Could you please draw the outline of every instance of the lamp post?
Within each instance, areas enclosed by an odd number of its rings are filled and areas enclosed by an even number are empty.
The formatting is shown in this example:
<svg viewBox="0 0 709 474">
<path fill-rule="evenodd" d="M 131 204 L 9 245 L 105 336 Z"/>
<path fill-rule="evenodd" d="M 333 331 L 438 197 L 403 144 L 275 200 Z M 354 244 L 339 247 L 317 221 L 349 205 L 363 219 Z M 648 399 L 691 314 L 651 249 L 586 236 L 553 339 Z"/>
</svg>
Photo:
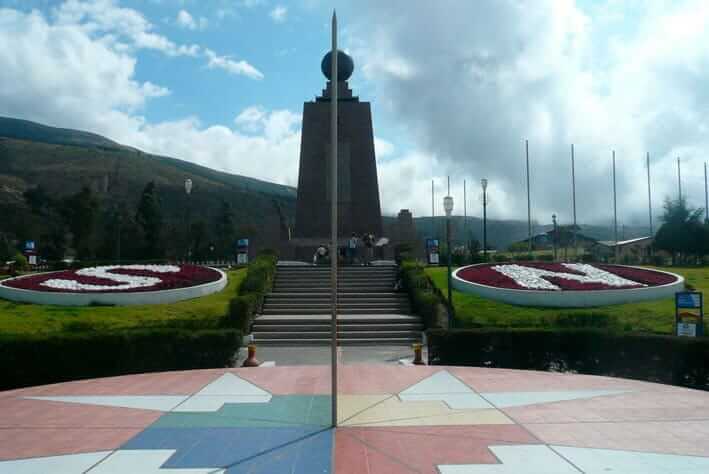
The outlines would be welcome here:
<svg viewBox="0 0 709 474">
<path fill-rule="evenodd" d="M 452 196 L 445 196 L 443 203 L 446 216 L 446 229 L 447 251 L 447 270 L 448 278 L 447 276 L 448 299 L 449 308 L 448 315 L 448 327 L 451 328 L 452 324 L 452 311 L 453 307 L 452 296 L 452 287 L 451 264 L 451 228 L 450 219 L 453 209 L 454 204 Z"/>
<path fill-rule="evenodd" d="M 184 189 L 187 196 L 187 205 L 186 212 L 187 216 L 186 220 L 186 224 L 187 232 L 186 230 L 187 244 L 187 257 L 188 263 L 191 259 L 190 224 L 190 197 L 193 185 L 192 180 L 188 178 L 184 180 Z"/>
<path fill-rule="evenodd" d="M 483 191 L 483 252 L 484 260 L 487 261 L 487 243 L 486 234 L 487 236 L 486 227 L 486 213 L 487 199 L 486 192 L 488 181 L 486 178 L 481 179 L 481 183 Z"/>
<path fill-rule="evenodd" d="M 553 236 L 552 240 L 553 246 L 553 258 L 555 262 L 557 258 L 557 218 L 556 214 L 552 214 L 553 226 Z"/>
</svg>

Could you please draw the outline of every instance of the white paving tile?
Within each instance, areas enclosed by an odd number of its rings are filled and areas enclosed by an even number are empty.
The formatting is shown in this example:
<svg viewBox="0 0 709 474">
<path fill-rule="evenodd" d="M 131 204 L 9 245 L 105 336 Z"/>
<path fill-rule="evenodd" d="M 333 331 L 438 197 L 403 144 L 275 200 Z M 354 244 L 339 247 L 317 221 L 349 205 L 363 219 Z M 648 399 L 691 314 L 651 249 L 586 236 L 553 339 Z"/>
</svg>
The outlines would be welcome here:
<svg viewBox="0 0 709 474">
<path fill-rule="evenodd" d="M 475 393 L 454 393 L 450 394 L 402 394 L 398 397 L 405 402 L 428 401 L 442 401 L 448 405 L 451 409 L 489 409 L 494 407 L 484 399 Z"/>
<path fill-rule="evenodd" d="M 441 474 L 580 474 L 578 470 L 552 450 L 545 445 L 524 445 L 520 446 L 491 446 L 490 449 L 500 461 L 500 464 L 439 465 L 438 468 Z"/>
<path fill-rule="evenodd" d="M 170 411 L 188 398 L 187 396 L 173 396 L 151 395 L 143 396 L 46 396 L 24 397 L 28 399 L 61 402 L 116 407 L 162 411 Z"/>
<path fill-rule="evenodd" d="M 213 468 L 183 469 L 160 468 L 175 452 L 175 450 L 118 450 L 88 472 L 88 474 L 126 474 L 130 473 L 141 474 L 222 474 L 226 471 L 218 467 Z"/>
<path fill-rule="evenodd" d="M 662 454 L 615 450 L 553 446 L 551 447 L 587 474 L 704 474 L 709 473 L 709 458 L 702 457 Z"/>
<path fill-rule="evenodd" d="M 442 370 L 420 381 L 401 392 L 400 395 L 446 394 L 459 393 L 475 393 L 471 388 L 445 370 Z"/>
<path fill-rule="evenodd" d="M 81 474 L 110 454 L 111 450 L 95 452 L 56 456 L 43 457 L 5 461 L 0 461 L 0 474 Z"/>
<path fill-rule="evenodd" d="M 270 393 L 246 380 L 231 373 L 226 373 L 206 386 L 196 394 L 196 396 L 207 395 L 211 396 L 218 395 L 245 395 L 249 396 L 260 395 L 271 395 Z"/>
<path fill-rule="evenodd" d="M 480 394 L 498 408 L 506 408 L 562 401 L 587 399 L 596 397 L 626 393 L 630 391 L 624 390 L 577 390 L 573 391 L 552 391 L 530 392 L 512 392 L 484 393 Z"/>
<path fill-rule="evenodd" d="M 240 395 L 194 396 L 175 408 L 173 412 L 212 412 L 217 411 L 226 403 L 269 403 L 272 397 L 269 393 L 268 395 Z"/>
</svg>

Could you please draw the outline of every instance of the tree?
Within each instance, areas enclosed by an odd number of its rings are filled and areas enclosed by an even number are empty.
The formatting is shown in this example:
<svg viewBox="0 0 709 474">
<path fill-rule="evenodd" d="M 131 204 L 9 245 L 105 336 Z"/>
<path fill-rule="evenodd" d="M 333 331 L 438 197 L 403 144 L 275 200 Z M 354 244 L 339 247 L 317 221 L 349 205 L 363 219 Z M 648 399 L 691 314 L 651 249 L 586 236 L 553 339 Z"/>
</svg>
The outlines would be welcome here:
<svg viewBox="0 0 709 474">
<path fill-rule="evenodd" d="M 73 245 L 79 258 L 93 258 L 95 255 L 94 233 L 98 216 L 99 206 L 98 202 L 93 193 L 89 187 L 84 186 L 79 192 L 64 199 L 62 203 L 62 214 L 69 229 L 73 236 Z"/>
<path fill-rule="evenodd" d="M 688 207 L 685 198 L 673 200 L 666 198 L 664 205 L 664 213 L 662 217 L 662 225 L 655 236 L 654 244 L 656 248 L 669 252 L 672 256 L 672 263 L 676 263 L 677 256 L 681 258 L 690 255 L 699 256 L 705 252 L 706 243 L 704 241 L 706 233 L 706 225 L 702 223 L 703 209 L 692 209 Z"/>
<path fill-rule="evenodd" d="M 149 259 L 162 257 L 164 252 L 164 248 L 162 240 L 162 230 L 163 222 L 160 202 L 154 181 L 152 181 L 147 184 L 142 193 L 138 206 L 136 216 L 136 221 L 141 230 L 145 240 L 145 245 L 142 256 Z"/>
<path fill-rule="evenodd" d="M 234 213 L 231 204 L 223 198 L 221 201 L 219 212 L 216 218 L 215 226 L 216 230 L 217 248 L 218 256 L 226 257 L 234 253 L 232 248 L 235 237 L 235 232 Z"/>
</svg>

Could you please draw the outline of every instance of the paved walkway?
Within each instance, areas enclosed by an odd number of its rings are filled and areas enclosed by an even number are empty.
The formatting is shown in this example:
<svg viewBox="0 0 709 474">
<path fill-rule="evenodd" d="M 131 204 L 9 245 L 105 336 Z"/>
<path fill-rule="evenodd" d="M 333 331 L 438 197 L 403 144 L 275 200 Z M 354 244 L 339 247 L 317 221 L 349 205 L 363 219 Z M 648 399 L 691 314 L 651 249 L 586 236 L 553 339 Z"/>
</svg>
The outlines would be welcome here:
<svg viewBox="0 0 709 474">
<path fill-rule="evenodd" d="M 325 366 L 277 367 L 209 370 L 148 374 L 73 382 L 0 393 L 0 473 L 16 474 L 133 473 L 176 474 L 229 473 L 308 474 L 321 473 L 536 474 L 580 473 L 709 473 L 709 393 L 647 383 L 599 377 L 493 369 L 354 364 L 340 366 L 339 428 L 330 430 L 329 368 Z"/>
</svg>

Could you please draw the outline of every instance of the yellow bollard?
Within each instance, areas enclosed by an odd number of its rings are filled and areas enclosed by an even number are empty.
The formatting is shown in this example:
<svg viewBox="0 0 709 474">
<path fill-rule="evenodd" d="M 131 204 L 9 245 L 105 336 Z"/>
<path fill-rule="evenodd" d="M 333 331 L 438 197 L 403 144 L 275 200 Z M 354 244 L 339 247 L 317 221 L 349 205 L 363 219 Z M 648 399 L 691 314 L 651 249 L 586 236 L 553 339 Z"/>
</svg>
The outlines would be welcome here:
<svg viewBox="0 0 709 474">
<path fill-rule="evenodd" d="M 242 367 L 257 367 L 261 365 L 261 362 L 256 359 L 256 344 L 250 344 L 246 347 L 248 347 L 248 356 L 242 365 Z"/>
<path fill-rule="evenodd" d="M 414 355 L 414 359 L 413 364 L 416 365 L 426 365 L 424 361 L 422 359 L 422 344 L 420 343 L 414 343 L 413 345 Z"/>
</svg>

